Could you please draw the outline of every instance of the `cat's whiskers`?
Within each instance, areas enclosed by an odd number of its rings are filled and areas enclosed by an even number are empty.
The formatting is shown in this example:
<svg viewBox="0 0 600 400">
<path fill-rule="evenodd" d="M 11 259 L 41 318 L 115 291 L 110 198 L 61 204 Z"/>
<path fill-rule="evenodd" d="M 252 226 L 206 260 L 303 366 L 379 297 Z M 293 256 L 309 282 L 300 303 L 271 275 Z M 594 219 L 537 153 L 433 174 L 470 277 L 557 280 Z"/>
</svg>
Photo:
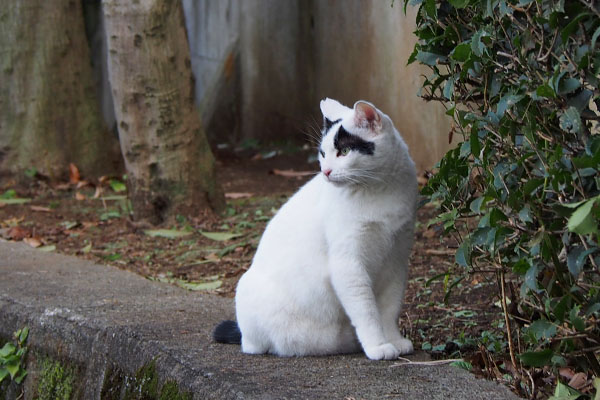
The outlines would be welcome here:
<svg viewBox="0 0 600 400">
<path fill-rule="evenodd" d="M 321 142 L 322 134 L 319 125 L 316 120 L 312 116 L 312 122 L 305 122 L 305 129 L 301 131 L 308 140 L 311 145 L 318 149 Z"/>
<path fill-rule="evenodd" d="M 348 173 L 355 177 L 355 179 L 363 181 L 362 180 L 363 177 L 367 180 L 362 182 L 366 184 L 370 181 L 376 181 L 383 184 L 387 184 L 389 182 L 384 179 L 379 175 L 370 170 L 358 169 L 348 169 L 347 172 Z"/>
</svg>

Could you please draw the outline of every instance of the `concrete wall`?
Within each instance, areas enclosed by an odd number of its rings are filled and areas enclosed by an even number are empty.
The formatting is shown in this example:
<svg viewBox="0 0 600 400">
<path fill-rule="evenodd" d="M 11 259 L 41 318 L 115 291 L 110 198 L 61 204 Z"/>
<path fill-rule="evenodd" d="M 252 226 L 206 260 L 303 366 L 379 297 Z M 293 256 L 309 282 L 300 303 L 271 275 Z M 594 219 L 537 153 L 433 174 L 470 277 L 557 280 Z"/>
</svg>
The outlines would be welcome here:
<svg viewBox="0 0 600 400">
<path fill-rule="evenodd" d="M 413 34 L 416 9 L 410 9 L 406 17 L 402 11 L 402 2 L 396 1 L 396 5 L 392 8 L 389 1 L 337 0 L 319 0 L 314 3 L 315 70 L 314 77 L 315 95 L 313 103 L 324 97 L 336 98 L 350 107 L 358 98 L 370 101 L 391 117 L 408 144 L 419 169 L 429 168 L 435 164 L 448 148 L 447 135 L 449 128 L 449 120 L 442 105 L 423 102 L 417 95 L 422 80 L 421 75 L 430 73 L 425 69 L 415 64 L 406 67 L 407 61 L 413 50 L 415 39 Z"/>
<path fill-rule="evenodd" d="M 406 140 L 419 169 L 431 168 L 448 148 L 447 138 L 450 122 L 440 105 L 426 103 L 417 97 L 422 74 L 428 74 L 427 70 L 416 65 L 405 66 L 414 45 L 414 9 L 409 9 L 408 16 L 404 16 L 401 1 L 390 7 L 391 1 L 373 0 L 183 0 L 193 69 L 196 79 L 196 96 L 206 130 L 212 143 L 233 142 L 248 138 L 279 141 L 291 139 L 303 141 L 309 125 L 320 125 L 319 100 L 325 97 L 335 98 L 350 106 L 358 99 L 369 100 L 391 117 Z M 111 93 L 105 89 L 103 98 Z"/>
<path fill-rule="evenodd" d="M 414 8 L 405 17 L 400 2 L 392 8 L 389 1 L 344 0 L 184 0 L 190 42 L 197 79 L 196 91 L 206 121 L 211 121 L 211 104 L 220 97 L 218 93 L 206 94 L 211 82 L 221 80 L 219 72 L 235 52 L 239 74 L 239 93 L 235 95 L 240 119 L 236 137 L 268 140 L 303 139 L 308 124 L 320 124 L 321 118 L 318 107 L 319 100 L 325 97 L 335 98 L 350 106 L 358 99 L 369 100 L 391 117 L 405 138 L 420 169 L 430 168 L 446 150 L 449 121 L 440 105 L 426 103 L 417 97 L 422 74 L 428 71 L 416 65 L 405 66 L 414 45 Z M 208 132 L 213 141 L 224 138 L 227 132 Z"/>
</svg>

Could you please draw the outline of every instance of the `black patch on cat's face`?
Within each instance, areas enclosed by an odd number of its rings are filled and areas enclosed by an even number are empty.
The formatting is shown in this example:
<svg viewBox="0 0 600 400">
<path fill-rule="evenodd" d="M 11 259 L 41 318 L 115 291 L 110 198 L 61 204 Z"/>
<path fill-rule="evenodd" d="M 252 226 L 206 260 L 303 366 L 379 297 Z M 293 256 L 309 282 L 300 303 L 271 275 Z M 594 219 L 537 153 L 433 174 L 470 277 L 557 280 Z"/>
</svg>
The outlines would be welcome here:
<svg viewBox="0 0 600 400">
<path fill-rule="evenodd" d="M 324 117 L 324 127 L 323 134 L 325 134 L 332 126 L 342 120 L 340 119 L 338 119 L 334 121 L 332 121 Z"/>
<path fill-rule="evenodd" d="M 334 139 L 334 146 L 339 153 L 345 148 L 349 148 L 351 150 L 355 150 L 362 154 L 367 155 L 374 155 L 375 144 L 372 142 L 364 140 L 358 136 L 351 134 L 344 129 L 341 125 Z"/>
</svg>

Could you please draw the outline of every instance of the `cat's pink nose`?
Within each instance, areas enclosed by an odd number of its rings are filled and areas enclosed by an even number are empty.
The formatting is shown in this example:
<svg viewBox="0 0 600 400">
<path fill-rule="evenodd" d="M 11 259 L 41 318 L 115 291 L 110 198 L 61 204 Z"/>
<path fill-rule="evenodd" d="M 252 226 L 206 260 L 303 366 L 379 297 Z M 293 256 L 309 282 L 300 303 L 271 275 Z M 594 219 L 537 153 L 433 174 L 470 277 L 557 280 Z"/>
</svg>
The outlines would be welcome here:
<svg viewBox="0 0 600 400">
<path fill-rule="evenodd" d="M 324 173 L 326 177 L 329 177 L 330 173 L 331 175 L 332 169 L 327 169 L 322 172 Z"/>
</svg>

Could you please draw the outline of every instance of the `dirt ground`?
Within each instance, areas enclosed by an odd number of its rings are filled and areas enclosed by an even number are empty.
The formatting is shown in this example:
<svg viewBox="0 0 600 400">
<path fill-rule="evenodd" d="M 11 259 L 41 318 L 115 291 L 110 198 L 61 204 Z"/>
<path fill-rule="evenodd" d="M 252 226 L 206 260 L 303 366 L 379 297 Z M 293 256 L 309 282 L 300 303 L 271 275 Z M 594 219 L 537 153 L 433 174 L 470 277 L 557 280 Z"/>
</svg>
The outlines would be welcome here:
<svg viewBox="0 0 600 400">
<path fill-rule="evenodd" d="M 7 240 L 23 241 L 42 251 L 53 251 L 73 255 L 135 272 L 150 279 L 176 284 L 189 290 L 203 290 L 232 298 L 237 280 L 248 269 L 261 234 L 267 222 L 290 195 L 319 170 L 316 162 L 307 162 L 311 153 L 307 149 L 289 153 L 219 154 L 218 178 L 227 196 L 227 207 L 223 216 L 209 220 L 178 218 L 175 224 L 160 230 L 139 227 L 131 222 L 129 216 L 130 209 L 122 179 L 115 177 L 87 183 L 85 177 L 71 176 L 72 182 L 52 184 L 33 175 L 24 186 L 9 180 L 0 184 L 0 236 Z M 499 344 L 503 336 L 501 310 L 496 303 L 496 281 L 489 282 L 475 276 L 455 285 L 452 295 L 445 299 L 446 289 L 454 282 L 441 278 L 428 281 L 453 267 L 454 242 L 442 238 L 440 226 L 427 223 L 438 214 L 434 207 L 426 205 L 419 210 L 415 245 L 411 260 L 410 276 L 403 314 L 399 324 L 416 346 L 431 353 L 433 358 L 469 358 L 477 370 L 477 361 Z"/>
</svg>

